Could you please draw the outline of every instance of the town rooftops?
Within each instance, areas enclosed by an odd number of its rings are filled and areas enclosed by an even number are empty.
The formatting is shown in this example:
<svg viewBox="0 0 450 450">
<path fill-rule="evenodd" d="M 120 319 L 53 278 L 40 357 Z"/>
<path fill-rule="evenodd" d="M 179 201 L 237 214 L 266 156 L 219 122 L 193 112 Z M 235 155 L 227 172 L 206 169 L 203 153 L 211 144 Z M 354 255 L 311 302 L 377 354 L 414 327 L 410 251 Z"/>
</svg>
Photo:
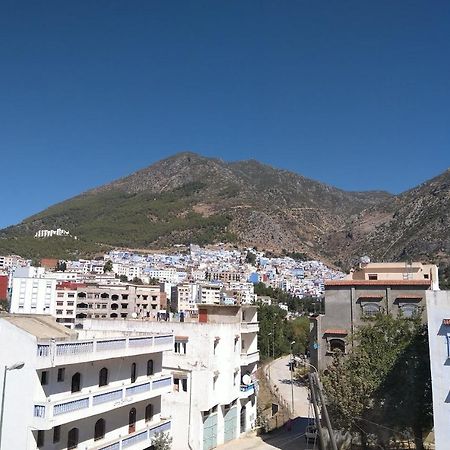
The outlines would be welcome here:
<svg viewBox="0 0 450 450">
<path fill-rule="evenodd" d="M 34 314 L 30 315 L 22 314 L 1 314 L 0 318 L 6 321 L 41 340 L 42 339 L 53 339 L 57 340 L 76 339 L 77 333 L 57 323 L 55 319 L 49 315 L 42 315 Z"/>
<path fill-rule="evenodd" d="M 326 280 L 324 284 L 325 284 L 325 290 L 327 287 L 350 286 L 421 286 L 431 287 L 431 280 L 391 280 L 387 279 L 377 280 L 361 280 L 341 279 L 339 280 Z"/>
</svg>

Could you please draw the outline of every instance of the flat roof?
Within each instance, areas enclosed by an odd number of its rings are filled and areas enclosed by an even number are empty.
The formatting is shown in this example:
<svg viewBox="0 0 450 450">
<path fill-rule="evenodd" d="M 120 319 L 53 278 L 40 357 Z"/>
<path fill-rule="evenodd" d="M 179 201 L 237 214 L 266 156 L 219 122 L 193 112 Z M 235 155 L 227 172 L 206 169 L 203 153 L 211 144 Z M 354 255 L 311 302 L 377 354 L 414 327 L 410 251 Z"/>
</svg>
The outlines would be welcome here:
<svg viewBox="0 0 450 450">
<path fill-rule="evenodd" d="M 17 327 L 36 337 L 38 339 L 55 339 L 59 340 L 70 339 L 76 339 L 78 333 L 56 322 L 56 319 L 49 315 L 41 315 L 35 314 L 31 315 L 23 314 L 7 314 L 5 315 L 0 315 L 0 318 L 5 320 Z"/>
</svg>

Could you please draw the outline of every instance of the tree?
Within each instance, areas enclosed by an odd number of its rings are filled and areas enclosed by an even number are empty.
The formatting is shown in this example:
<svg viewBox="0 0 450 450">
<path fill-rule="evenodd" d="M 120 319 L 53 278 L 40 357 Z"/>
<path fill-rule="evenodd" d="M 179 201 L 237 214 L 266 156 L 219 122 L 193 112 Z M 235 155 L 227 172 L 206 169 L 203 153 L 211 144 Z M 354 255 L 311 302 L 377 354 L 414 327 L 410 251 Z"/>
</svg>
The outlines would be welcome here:
<svg viewBox="0 0 450 450">
<path fill-rule="evenodd" d="M 381 447 L 387 446 L 390 439 L 396 439 L 408 432 L 413 435 L 417 449 L 423 449 L 422 432 L 431 426 L 431 395 L 428 347 L 426 327 L 422 324 L 419 317 L 409 319 L 380 314 L 372 320 L 358 329 L 353 338 L 357 345 L 348 356 L 337 354 L 322 379 L 327 396 L 328 408 L 334 423 L 338 428 L 360 434 L 363 443 L 367 441 L 368 435 L 373 434 Z"/>
<path fill-rule="evenodd" d="M 245 257 L 245 262 L 254 266 L 256 263 L 256 257 L 255 253 L 251 252 L 252 251 L 247 251 L 246 258 Z"/>
<path fill-rule="evenodd" d="M 119 278 L 121 282 L 128 282 L 128 277 L 125 275 L 120 275 L 120 278 Z"/>
<path fill-rule="evenodd" d="M 155 449 L 156 450 L 171 450 L 173 440 L 169 433 L 159 432 L 161 433 L 156 433 L 153 439 L 153 445 Z"/>
<path fill-rule="evenodd" d="M 60 259 L 57 263 L 56 270 L 59 271 L 65 272 L 67 269 L 67 265 L 65 261 L 61 260 Z"/>
<path fill-rule="evenodd" d="M 134 284 L 137 284 L 142 285 L 143 283 L 143 282 L 140 278 L 136 277 L 135 276 L 132 280 L 133 285 Z"/>
<path fill-rule="evenodd" d="M 104 273 L 109 272 L 111 272 L 113 269 L 113 264 L 111 260 L 109 260 L 105 262 L 104 267 Z"/>
</svg>

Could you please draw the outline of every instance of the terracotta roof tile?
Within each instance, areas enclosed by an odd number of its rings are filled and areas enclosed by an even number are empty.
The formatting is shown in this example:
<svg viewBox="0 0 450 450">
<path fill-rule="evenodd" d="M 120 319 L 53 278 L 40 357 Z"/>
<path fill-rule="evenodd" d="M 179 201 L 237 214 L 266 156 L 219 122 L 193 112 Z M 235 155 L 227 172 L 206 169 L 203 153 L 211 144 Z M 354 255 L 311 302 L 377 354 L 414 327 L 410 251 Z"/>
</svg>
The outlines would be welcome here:
<svg viewBox="0 0 450 450">
<path fill-rule="evenodd" d="M 431 284 L 431 280 L 349 280 L 342 279 L 338 280 L 325 280 L 325 288 L 329 287 L 340 286 L 393 286 L 397 285 L 404 286 L 425 286 L 429 287 Z"/>
<path fill-rule="evenodd" d="M 330 329 L 326 329 L 323 334 L 340 335 L 346 335 L 349 333 L 344 329 L 336 329 L 332 328 Z"/>
</svg>

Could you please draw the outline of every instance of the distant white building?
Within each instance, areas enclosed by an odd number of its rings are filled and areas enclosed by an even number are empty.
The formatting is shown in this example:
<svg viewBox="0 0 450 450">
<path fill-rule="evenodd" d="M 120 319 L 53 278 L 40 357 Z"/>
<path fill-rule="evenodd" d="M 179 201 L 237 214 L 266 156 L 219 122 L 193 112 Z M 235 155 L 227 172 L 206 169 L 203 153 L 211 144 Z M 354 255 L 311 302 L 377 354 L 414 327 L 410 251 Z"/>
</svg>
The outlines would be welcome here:
<svg viewBox="0 0 450 450">
<path fill-rule="evenodd" d="M 109 329 L 113 326 L 120 331 L 139 331 L 144 332 L 151 330 L 175 335 L 173 351 L 164 355 L 163 367 L 174 377 L 174 390 L 164 397 L 163 414 L 172 417 L 173 450 L 209 450 L 223 443 L 237 438 L 255 427 L 256 423 L 256 406 L 257 386 L 255 374 L 259 357 L 257 334 L 259 327 L 257 320 L 257 307 L 248 307 L 213 305 L 199 305 L 199 317 L 197 322 L 151 322 L 127 320 L 113 323 L 103 320 L 87 320 L 83 322 L 85 329 Z"/>
<path fill-rule="evenodd" d="M 12 286 L 10 313 L 27 314 L 50 314 L 55 315 L 56 279 L 45 278 L 45 268 L 26 267 L 16 269 L 13 277 Z"/>
<path fill-rule="evenodd" d="M 221 299 L 222 285 L 218 283 L 200 283 L 198 290 L 198 303 L 205 304 L 219 304 Z"/>
<path fill-rule="evenodd" d="M 153 438 L 157 432 L 169 432 L 172 422 L 161 414 L 162 400 L 172 389 L 172 376 L 161 372 L 163 352 L 173 348 L 173 334 L 160 335 L 136 333 L 125 336 L 110 331 L 106 333 L 96 330 L 87 331 L 80 330 L 79 335 L 57 324 L 48 316 L 26 316 L 9 315 L 0 317 L 0 341 L 9 344 L 0 346 L 0 362 L 7 367 L 2 444 L 2 449 L 41 450 L 85 449 L 100 450 L 143 450 L 151 448 Z"/>
<path fill-rule="evenodd" d="M 43 238 L 57 236 L 69 236 L 70 232 L 66 230 L 58 228 L 59 229 L 53 230 L 40 230 L 35 233 L 35 238 Z"/>
<path fill-rule="evenodd" d="M 433 412 L 435 443 L 437 450 L 447 449 L 450 441 L 450 429 L 448 422 L 450 415 L 450 405 L 449 401 L 450 383 L 450 366 L 447 364 L 450 359 L 450 291 L 426 291 L 426 302 L 431 370 L 433 405 Z"/>
</svg>

